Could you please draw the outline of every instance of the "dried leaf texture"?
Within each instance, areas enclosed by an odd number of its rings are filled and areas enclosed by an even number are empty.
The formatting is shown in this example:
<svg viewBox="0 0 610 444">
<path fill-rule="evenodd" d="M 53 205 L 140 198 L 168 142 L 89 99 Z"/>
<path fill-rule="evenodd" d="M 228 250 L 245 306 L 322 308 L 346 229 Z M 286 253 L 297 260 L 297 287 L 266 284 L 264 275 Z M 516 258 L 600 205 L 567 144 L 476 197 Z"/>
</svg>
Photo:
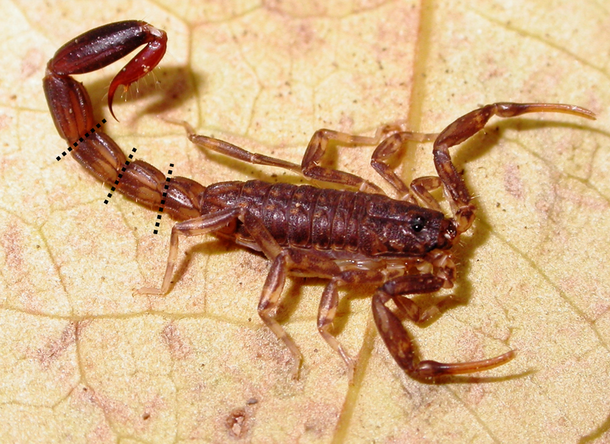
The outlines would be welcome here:
<svg viewBox="0 0 610 444">
<path fill-rule="evenodd" d="M 610 10 L 605 2 L 529 1 L 251 1 L 64 2 L 0 0 L 2 15 L 0 102 L 1 185 L 0 261 L 0 434 L 3 442 L 62 442 L 445 443 L 608 442 L 610 422 L 610 273 L 607 247 L 610 243 L 610 139 L 607 130 L 610 101 L 607 61 L 610 50 Z M 160 234 L 153 234 L 156 215 L 116 195 L 103 205 L 107 191 L 69 158 L 54 160 L 65 148 L 50 119 L 41 87 L 46 62 L 60 45 L 80 33 L 109 21 L 140 18 L 168 31 L 170 46 L 161 67 L 115 102 L 118 123 L 108 117 L 104 93 L 119 64 L 80 78 L 89 89 L 98 116 L 109 120 L 105 130 L 127 151 L 137 146 L 137 156 L 166 171 L 173 162 L 175 173 L 204 183 L 259 178 L 299 183 L 301 179 L 282 171 L 245 165 L 202 152 L 188 143 L 181 129 L 159 119 L 157 115 L 190 121 L 202 133 L 225 139 L 251 150 L 298 162 L 312 133 L 321 126 L 357 134 L 371 134 L 379 124 L 406 118 L 414 130 L 434 132 L 481 104 L 497 101 L 568 102 L 589 108 L 599 114 L 596 123 L 554 114 L 492 122 L 487 130 L 453 152 L 479 207 L 477 223 L 459 247 L 458 298 L 463 302 L 426 328 L 412 328 L 424 358 L 446 361 L 476 360 L 518 348 L 516 360 L 483 376 L 491 379 L 446 385 L 425 385 L 405 377 L 391 358 L 373 328 L 368 292 L 345 291 L 337 323 L 340 341 L 359 359 L 355 385 L 348 386 L 343 364 L 316 332 L 315 321 L 322 280 L 295 280 L 288 285 L 279 317 L 305 356 L 300 381 L 290 380 L 289 353 L 261 323 L 255 310 L 268 265 L 263 257 L 211 238 L 183 241 L 177 283 L 167 297 L 133 297 L 132 289 L 161 283 L 172 222 L 164 216 Z M 412 145 L 401 168 L 405 180 L 433 173 L 430 145 Z M 333 164 L 377 181 L 368 164 L 371 148 L 338 150 Z"/>
</svg>

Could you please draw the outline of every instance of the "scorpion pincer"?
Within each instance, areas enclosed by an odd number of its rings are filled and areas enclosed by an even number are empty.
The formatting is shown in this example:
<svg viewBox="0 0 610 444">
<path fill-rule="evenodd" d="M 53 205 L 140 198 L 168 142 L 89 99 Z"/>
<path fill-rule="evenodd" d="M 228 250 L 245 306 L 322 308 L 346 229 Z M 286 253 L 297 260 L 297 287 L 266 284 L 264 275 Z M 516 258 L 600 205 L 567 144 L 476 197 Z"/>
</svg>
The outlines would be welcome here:
<svg viewBox="0 0 610 444">
<path fill-rule="evenodd" d="M 353 376 L 355 361 L 331 332 L 338 304 L 338 287 L 356 285 L 376 285 L 372 300 L 373 317 L 379 333 L 396 363 L 413 378 L 425 380 L 492 369 L 513 359 L 514 351 L 479 361 L 460 363 L 443 363 L 421 360 L 403 321 L 424 322 L 436 316 L 451 303 L 451 296 L 444 297 L 435 305 L 422 310 L 409 296 L 453 287 L 455 279 L 455 265 L 450 252 L 462 234 L 470 228 L 475 218 L 475 206 L 461 176 L 452 163 L 449 150 L 479 132 L 493 115 L 506 118 L 534 112 L 558 112 L 594 119 L 592 111 L 573 105 L 538 103 L 495 103 L 474 110 L 459 118 L 437 135 L 407 131 L 403 123 L 381 126 L 373 137 L 355 136 L 326 129 L 315 131 L 300 165 L 248 151 L 224 141 L 196 134 L 187 123 L 183 123 L 191 141 L 201 147 L 250 163 L 284 168 L 317 181 L 339 184 L 342 190 L 257 181 L 216 183 L 206 187 L 188 178 L 174 177 L 169 184 L 164 209 L 177 221 L 172 230 L 167 264 L 161 288 L 142 288 L 136 293 L 165 295 L 169 290 L 182 236 L 198 236 L 211 233 L 263 253 L 271 262 L 258 307 L 260 318 L 286 345 L 293 357 L 293 374 L 297 376 L 302 358 L 295 343 L 273 316 L 288 276 L 313 276 L 330 280 L 322 293 L 316 325 L 323 338 L 345 361 L 350 382 Z M 102 130 L 95 131 L 92 103 L 87 90 L 71 76 L 94 71 L 113 63 L 144 44 L 144 48 L 111 81 L 107 103 L 112 114 L 112 100 L 119 86 L 126 88 L 155 68 L 165 54 L 167 39 L 165 32 L 141 21 L 123 21 L 102 26 L 84 33 L 62 46 L 48 63 L 43 85 L 50 111 L 60 136 L 71 145 L 80 140 L 72 155 L 97 179 L 109 185 L 116 182 L 126 159 L 120 147 Z M 353 174 L 322 167 L 320 162 L 330 142 L 344 146 L 376 145 L 371 165 L 396 191 L 398 199 L 387 197 L 378 186 Z M 166 182 L 165 176 L 150 164 L 137 159 L 127 166 L 117 187 L 125 196 L 149 208 L 159 208 Z M 389 165 L 390 160 L 400 155 L 407 141 L 433 142 L 433 159 L 438 176 L 416 178 L 408 187 Z M 452 212 L 452 218 L 446 218 L 431 192 L 441 188 Z"/>
</svg>

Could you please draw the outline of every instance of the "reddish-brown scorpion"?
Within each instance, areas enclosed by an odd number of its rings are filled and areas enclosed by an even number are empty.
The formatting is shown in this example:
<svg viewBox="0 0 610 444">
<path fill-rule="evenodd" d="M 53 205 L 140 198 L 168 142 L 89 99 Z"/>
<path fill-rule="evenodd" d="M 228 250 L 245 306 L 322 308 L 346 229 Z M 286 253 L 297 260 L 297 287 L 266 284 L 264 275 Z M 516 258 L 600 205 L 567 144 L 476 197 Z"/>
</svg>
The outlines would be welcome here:
<svg viewBox="0 0 610 444">
<path fill-rule="evenodd" d="M 165 209 L 177 222 L 172 229 L 167 266 L 160 289 L 142 288 L 136 293 L 164 295 L 168 292 L 177 258 L 180 236 L 198 236 L 211 233 L 263 253 L 272 263 L 257 307 L 261 320 L 288 346 L 294 361 L 294 376 L 298 375 L 302 355 L 295 343 L 273 316 L 288 276 L 313 276 L 330 280 L 322 294 L 317 320 L 318 330 L 324 339 L 344 360 L 351 381 L 356 363 L 331 332 L 338 304 L 338 287 L 358 284 L 377 285 L 372 300 L 373 317 L 380 335 L 397 364 L 412 377 L 421 380 L 436 380 L 440 377 L 488 370 L 510 361 L 515 355 L 514 350 L 486 360 L 461 363 L 441 363 L 429 360 L 421 361 L 402 320 L 408 319 L 416 323 L 426 322 L 448 306 L 449 296 L 424 311 L 407 296 L 433 292 L 454 286 L 455 270 L 451 249 L 474 222 L 475 209 L 469 192 L 451 160 L 449 150 L 481 130 L 492 116 L 511 117 L 533 112 L 559 112 L 594 119 L 592 111 L 571 105 L 539 103 L 495 103 L 472 111 L 453 122 L 439 134 L 425 134 L 406 131 L 403 124 L 382 125 L 374 137 L 355 136 L 326 129 L 315 131 L 300 166 L 280 159 L 253 153 L 221 140 L 198 135 L 186 124 L 189 139 L 197 145 L 249 163 L 284 168 L 321 182 L 334 182 L 352 190 L 339 190 L 253 180 L 245 182 L 221 182 L 205 187 L 185 177 L 172 177 L 165 200 Z M 141 46 L 146 45 L 114 78 L 109 87 L 108 105 L 112 115 L 112 98 L 120 84 L 126 88 L 156 67 L 165 53 L 167 40 L 166 32 L 140 21 L 124 21 L 105 25 L 82 34 L 60 48 L 49 62 L 43 84 L 50 111 L 59 134 L 71 145 L 82 139 L 72 154 L 89 172 L 106 184 L 114 184 L 127 159 L 121 149 L 104 131 L 90 132 L 95 123 L 91 100 L 85 88 L 70 76 L 97 70 L 114 62 Z M 396 190 L 399 199 L 388 198 L 377 185 L 352 174 L 322 167 L 320 163 L 329 142 L 344 146 L 377 145 L 371 160 L 372 167 Z M 158 169 L 137 159 L 127 166 L 117 187 L 126 196 L 147 207 L 158 209 L 167 179 Z M 433 141 L 433 158 L 438 176 L 416 178 L 408 187 L 390 167 L 389 160 L 399 155 L 406 141 Z M 454 216 L 447 219 L 430 192 L 441 188 Z"/>
</svg>

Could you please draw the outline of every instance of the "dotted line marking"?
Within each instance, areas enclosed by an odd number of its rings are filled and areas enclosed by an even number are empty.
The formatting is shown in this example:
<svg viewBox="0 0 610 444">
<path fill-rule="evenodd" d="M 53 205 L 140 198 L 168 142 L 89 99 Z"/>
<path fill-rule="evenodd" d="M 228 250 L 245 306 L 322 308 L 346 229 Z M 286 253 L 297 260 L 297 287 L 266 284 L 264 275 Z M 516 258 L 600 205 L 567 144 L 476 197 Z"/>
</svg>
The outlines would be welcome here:
<svg viewBox="0 0 610 444">
<path fill-rule="evenodd" d="M 121 170 L 121 173 L 118 174 L 118 178 L 115 182 L 114 184 L 115 186 L 111 187 L 111 192 L 107 194 L 108 198 L 104 202 L 104 204 L 108 204 L 110 198 L 112 197 L 113 193 L 118 185 L 123 173 L 125 172 L 127 167 L 130 163 L 130 160 L 126 160 Z M 135 153 L 138 150 L 134 147 L 133 149 L 132 147 L 132 153 Z M 133 159 L 133 154 L 131 154 L 127 157 L 130 159 Z"/>
<path fill-rule="evenodd" d="M 164 211 L 165 201 L 166 203 L 165 199 L 167 196 L 167 191 L 169 187 L 169 184 L 171 180 L 171 176 L 173 172 L 171 168 L 175 167 L 173 163 L 170 163 L 170 168 L 167 173 L 166 182 L 163 194 L 162 193 L 163 198 L 161 201 L 161 205 L 159 208 L 158 212 L 161 213 Z M 155 223 L 155 227 L 156 227 L 153 231 L 154 234 L 158 234 L 158 229 L 160 225 L 160 221 L 162 217 L 162 214 L 158 214 L 157 217 L 157 222 Z"/>
<path fill-rule="evenodd" d="M 86 138 L 97 131 L 94 129 L 96 128 L 101 128 L 101 124 L 97 123 L 95 127 L 90 129 L 90 131 L 84 134 L 84 138 L 83 137 L 79 138 L 78 142 L 73 143 L 73 147 L 68 146 L 67 151 L 61 152 L 61 156 L 57 156 L 55 160 L 59 161 L 64 157 L 70 152 L 71 152 L 74 146 L 75 149 L 78 145 L 78 144 L 83 142 L 85 137 Z M 106 119 L 102 119 L 101 123 L 104 124 L 107 122 Z"/>
</svg>

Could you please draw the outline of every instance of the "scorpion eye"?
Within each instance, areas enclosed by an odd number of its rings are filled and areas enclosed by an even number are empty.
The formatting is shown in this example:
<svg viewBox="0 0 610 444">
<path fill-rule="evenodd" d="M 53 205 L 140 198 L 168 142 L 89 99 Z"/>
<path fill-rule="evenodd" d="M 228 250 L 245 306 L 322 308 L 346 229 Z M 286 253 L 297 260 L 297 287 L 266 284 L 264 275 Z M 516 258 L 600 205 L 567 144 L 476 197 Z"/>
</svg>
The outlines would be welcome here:
<svg viewBox="0 0 610 444">
<path fill-rule="evenodd" d="M 415 216 L 410 222 L 412 230 L 415 232 L 419 232 L 422 231 L 425 225 L 425 221 L 423 217 L 421 216 Z"/>
</svg>

